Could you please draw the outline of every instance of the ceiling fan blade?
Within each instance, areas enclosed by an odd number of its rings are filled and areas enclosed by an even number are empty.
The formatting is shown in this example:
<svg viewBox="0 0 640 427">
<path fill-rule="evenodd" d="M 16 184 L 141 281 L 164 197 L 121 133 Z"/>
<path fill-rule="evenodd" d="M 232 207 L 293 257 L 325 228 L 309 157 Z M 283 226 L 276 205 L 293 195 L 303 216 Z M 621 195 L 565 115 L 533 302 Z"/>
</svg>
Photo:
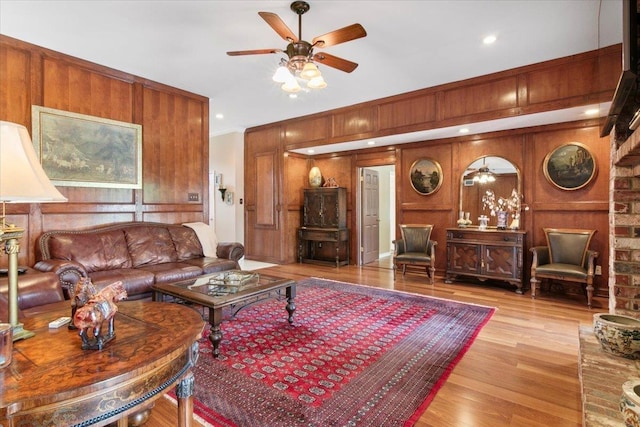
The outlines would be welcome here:
<svg viewBox="0 0 640 427">
<path fill-rule="evenodd" d="M 228 50 L 227 55 L 232 56 L 251 55 L 262 54 L 269 54 L 281 52 L 283 51 L 280 49 L 257 49 L 259 50 L 255 50 L 233 51 L 229 51 Z"/>
<path fill-rule="evenodd" d="M 323 64 L 340 70 L 345 72 L 350 73 L 355 70 L 358 66 L 358 64 L 326 53 L 318 53 L 314 55 L 313 60 Z"/>
<path fill-rule="evenodd" d="M 269 12 L 257 12 L 283 39 L 289 42 L 297 42 L 298 38 L 281 19 L 277 14 Z"/>
<path fill-rule="evenodd" d="M 365 29 L 359 24 L 353 24 L 351 25 L 314 38 L 312 44 L 320 48 L 324 48 L 342 43 L 367 36 Z"/>
</svg>

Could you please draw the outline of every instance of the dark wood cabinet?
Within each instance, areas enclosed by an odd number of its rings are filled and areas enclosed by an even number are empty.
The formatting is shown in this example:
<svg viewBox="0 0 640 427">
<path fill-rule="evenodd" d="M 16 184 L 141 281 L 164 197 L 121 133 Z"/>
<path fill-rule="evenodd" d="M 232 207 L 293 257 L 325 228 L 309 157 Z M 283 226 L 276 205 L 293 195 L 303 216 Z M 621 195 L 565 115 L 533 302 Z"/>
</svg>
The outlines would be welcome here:
<svg viewBox="0 0 640 427">
<path fill-rule="evenodd" d="M 445 283 L 451 283 L 453 279 L 459 276 L 475 277 L 480 280 L 492 279 L 505 281 L 517 286 L 516 293 L 523 293 L 523 277 L 524 247 L 526 232 L 519 231 L 488 229 L 489 230 L 452 228 L 447 230 L 447 265 Z"/>
<path fill-rule="evenodd" d="M 322 188 L 304 189 L 303 227 L 309 227 L 332 228 L 346 228 L 346 188 L 335 187 L 337 188 Z"/>
<path fill-rule="evenodd" d="M 326 264 L 345 265 L 349 264 L 349 230 L 346 226 L 347 221 L 346 188 L 337 187 L 335 188 L 316 188 L 304 190 L 303 219 L 302 217 L 303 226 L 298 229 L 299 253 L 299 262 Z"/>
</svg>

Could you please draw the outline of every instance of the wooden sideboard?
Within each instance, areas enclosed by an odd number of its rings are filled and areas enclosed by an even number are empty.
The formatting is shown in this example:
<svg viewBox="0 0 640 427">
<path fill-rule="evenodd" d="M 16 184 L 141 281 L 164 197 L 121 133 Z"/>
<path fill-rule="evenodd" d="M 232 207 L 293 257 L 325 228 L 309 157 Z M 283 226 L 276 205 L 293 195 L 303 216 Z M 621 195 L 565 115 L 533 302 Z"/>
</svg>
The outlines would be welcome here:
<svg viewBox="0 0 640 427">
<path fill-rule="evenodd" d="M 505 281 L 517 287 L 516 293 L 523 294 L 523 277 L 525 242 L 526 232 L 520 231 L 490 229 L 482 230 L 475 228 L 448 228 L 446 242 L 447 252 L 447 262 L 445 283 L 450 283 L 459 276 L 473 277 L 482 281 L 490 279 Z"/>
</svg>

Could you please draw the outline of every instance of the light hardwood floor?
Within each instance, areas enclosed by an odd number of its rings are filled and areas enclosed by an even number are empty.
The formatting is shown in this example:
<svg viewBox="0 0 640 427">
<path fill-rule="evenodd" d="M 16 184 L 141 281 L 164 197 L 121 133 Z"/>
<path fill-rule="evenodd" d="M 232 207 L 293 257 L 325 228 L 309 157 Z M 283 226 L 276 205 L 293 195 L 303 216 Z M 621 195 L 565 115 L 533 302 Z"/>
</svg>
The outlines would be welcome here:
<svg viewBox="0 0 640 427">
<path fill-rule="evenodd" d="M 578 332 L 579 325 L 591 325 L 594 313 L 608 311 L 608 300 L 596 297 L 591 311 L 586 305 L 586 297 L 580 294 L 565 293 L 555 288 L 551 291 L 543 289 L 534 301 L 528 292 L 519 296 L 510 285 L 495 283 L 463 283 L 446 284 L 440 276 L 432 287 L 423 273 L 409 272 L 403 277 L 400 273 L 394 282 L 389 260 L 383 260 L 363 267 L 351 266 L 336 268 L 303 264 L 293 264 L 266 268 L 258 271 L 297 280 L 307 277 L 318 277 L 403 291 L 496 307 L 495 313 L 422 416 L 416 426 L 420 427 L 435 426 L 483 427 L 512 426 L 582 426 L 581 395 L 578 368 L 579 347 Z M 159 400 L 146 427 L 167 427 L 176 425 L 175 409 L 165 398 Z"/>
</svg>

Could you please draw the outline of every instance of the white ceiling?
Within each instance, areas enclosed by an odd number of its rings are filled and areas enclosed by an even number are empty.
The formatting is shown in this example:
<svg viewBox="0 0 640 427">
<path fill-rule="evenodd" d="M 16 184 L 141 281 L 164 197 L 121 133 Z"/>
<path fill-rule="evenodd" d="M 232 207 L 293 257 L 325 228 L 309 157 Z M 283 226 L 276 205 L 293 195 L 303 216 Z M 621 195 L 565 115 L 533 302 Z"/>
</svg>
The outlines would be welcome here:
<svg viewBox="0 0 640 427">
<path fill-rule="evenodd" d="M 297 16 L 290 9 L 290 1 L 142 0 L 132 1 L 97 0 L 91 1 L 32 1 L 0 0 L 0 33 L 28 42 L 195 93 L 210 98 L 210 131 L 212 135 L 241 131 L 249 127 L 309 114 L 583 52 L 620 43 L 622 39 L 622 0 L 572 0 L 426 1 L 379 0 L 369 1 L 309 0 L 312 9 L 302 17 L 302 39 L 309 41 L 314 37 L 354 23 L 362 24 L 369 35 L 363 38 L 327 48 L 326 52 L 358 63 L 359 67 L 350 74 L 319 65 L 329 87 L 291 99 L 270 79 L 282 55 L 227 56 L 226 51 L 274 48 L 284 49 L 287 45 L 257 13 L 263 11 L 277 13 L 294 33 L 298 33 Z M 471 128 L 473 133 L 483 131 L 584 118 L 582 108 L 569 111 L 484 123 Z M 457 129 L 438 129 L 433 131 L 376 141 L 381 144 L 398 143 L 454 135 Z M 486 47 L 481 40 L 490 33 L 498 36 L 495 44 Z M 224 115 L 223 119 L 214 118 L 219 113 Z M 340 149 L 354 148 L 353 143 Z M 601 116 L 609 106 L 603 105 Z"/>
</svg>

